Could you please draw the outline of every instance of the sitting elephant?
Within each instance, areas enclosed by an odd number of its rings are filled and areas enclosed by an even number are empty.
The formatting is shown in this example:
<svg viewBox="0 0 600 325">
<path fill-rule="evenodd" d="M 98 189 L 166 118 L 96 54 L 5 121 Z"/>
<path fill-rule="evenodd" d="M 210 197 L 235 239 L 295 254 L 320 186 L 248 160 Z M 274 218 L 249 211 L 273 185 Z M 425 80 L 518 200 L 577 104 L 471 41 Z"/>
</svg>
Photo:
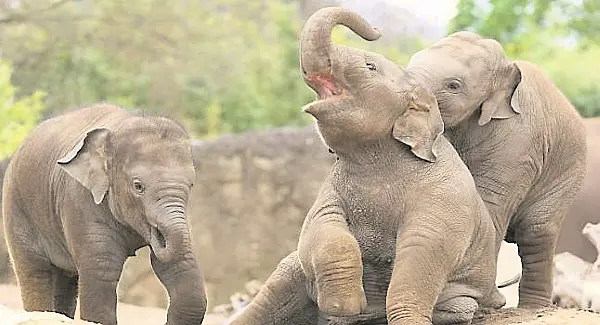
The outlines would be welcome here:
<svg viewBox="0 0 600 325">
<path fill-rule="evenodd" d="M 318 94 L 318 100 L 305 106 L 304 110 L 315 118 L 322 140 L 336 153 L 337 158 L 304 222 L 296 251 L 282 260 L 255 298 L 232 323 L 242 325 L 265 324 L 432 324 L 470 324 L 479 302 L 495 292 L 496 262 L 494 258 L 495 229 L 467 168 L 443 134 L 443 124 L 434 96 L 399 67 L 381 55 L 331 44 L 330 33 L 335 25 L 342 24 L 368 40 L 376 40 L 380 33 L 354 12 L 340 8 L 325 8 L 316 12 L 308 20 L 301 34 L 301 66 L 305 82 Z"/>
<path fill-rule="evenodd" d="M 495 40 L 483 38 L 472 32 L 457 32 L 416 53 L 410 59 L 406 68 L 434 90 L 445 127 L 445 134 L 456 149 L 472 174 L 479 193 L 484 201 L 497 230 L 496 256 L 503 240 L 517 244 L 523 271 L 519 289 L 519 308 L 537 308 L 551 305 L 553 258 L 561 224 L 583 183 L 586 166 L 586 136 L 581 117 L 567 99 L 540 69 L 531 63 L 520 61 L 512 62 L 507 59 L 501 45 Z"/>
<path fill-rule="evenodd" d="M 183 128 L 170 119 L 160 117 L 138 116 L 119 107 L 107 104 L 99 104 L 75 110 L 45 121 L 32 131 L 12 157 L 5 175 L 3 191 L 3 213 L 6 238 L 26 311 L 51 311 L 61 313 L 73 318 L 78 294 L 80 301 L 80 314 L 82 319 L 103 324 L 116 324 L 117 286 L 125 260 L 139 248 L 149 244 L 152 250 L 151 263 L 155 273 L 166 288 L 171 299 L 166 324 L 200 324 L 204 318 L 206 302 L 203 280 L 192 246 L 186 216 L 188 197 L 195 175 L 188 135 Z"/>
</svg>

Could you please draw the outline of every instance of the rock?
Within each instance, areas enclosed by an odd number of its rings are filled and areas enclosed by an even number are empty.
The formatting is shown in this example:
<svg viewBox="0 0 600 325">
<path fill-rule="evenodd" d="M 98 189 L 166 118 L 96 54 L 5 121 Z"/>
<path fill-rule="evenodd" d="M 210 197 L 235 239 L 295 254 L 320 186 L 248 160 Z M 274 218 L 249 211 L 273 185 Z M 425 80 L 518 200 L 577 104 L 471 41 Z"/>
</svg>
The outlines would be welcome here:
<svg viewBox="0 0 600 325">
<path fill-rule="evenodd" d="M 590 263 L 568 252 L 564 252 L 556 255 L 554 259 L 553 302 L 560 307 L 571 308 L 580 308 L 600 312 L 600 259 L 597 259 L 594 263 Z M 587 223 L 582 230 L 582 234 L 595 246 L 597 250 L 600 250 L 600 224 L 595 224 Z"/>
</svg>

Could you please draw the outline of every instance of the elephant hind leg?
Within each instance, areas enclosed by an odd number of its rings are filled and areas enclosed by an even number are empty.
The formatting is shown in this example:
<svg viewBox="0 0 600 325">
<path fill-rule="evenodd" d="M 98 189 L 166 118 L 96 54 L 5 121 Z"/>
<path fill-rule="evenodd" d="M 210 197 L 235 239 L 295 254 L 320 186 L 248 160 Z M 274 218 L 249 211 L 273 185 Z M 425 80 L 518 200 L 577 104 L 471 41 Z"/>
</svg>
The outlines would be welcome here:
<svg viewBox="0 0 600 325">
<path fill-rule="evenodd" d="M 307 283 L 307 279 L 304 274 L 300 265 L 297 251 L 294 251 L 282 260 L 271 275 L 267 279 L 256 296 L 244 310 L 233 319 L 226 323 L 233 325 L 260 325 L 297 324 L 320 324 L 318 308 L 309 292 L 311 285 Z"/>
<path fill-rule="evenodd" d="M 519 285 L 519 300 L 518 307 L 532 309 L 543 308 L 551 305 L 553 269 L 553 261 L 556 245 L 563 220 L 574 199 L 575 192 L 572 190 L 577 187 L 572 180 L 558 180 L 546 187 L 548 191 L 537 196 L 535 200 L 530 199 L 528 204 L 523 204 L 515 218 L 516 222 L 510 226 L 510 230 L 514 235 L 522 265 L 522 278 Z"/>
<path fill-rule="evenodd" d="M 56 272 L 54 275 L 54 303 L 55 311 L 63 314 L 71 318 L 74 318 L 77 303 L 78 283 L 78 275 L 71 276 L 67 275 L 62 272 Z"/>
</svg>

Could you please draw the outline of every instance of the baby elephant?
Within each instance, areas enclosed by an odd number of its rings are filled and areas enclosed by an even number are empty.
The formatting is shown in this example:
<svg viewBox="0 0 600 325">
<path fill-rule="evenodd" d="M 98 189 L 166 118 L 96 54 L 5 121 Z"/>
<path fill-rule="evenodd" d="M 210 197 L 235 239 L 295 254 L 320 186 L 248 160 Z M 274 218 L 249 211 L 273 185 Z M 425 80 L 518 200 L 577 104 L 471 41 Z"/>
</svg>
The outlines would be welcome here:
<svg viewBox="0 0 600 325">
<path fill-rule="evenodd" d="M 470 324 L 479 304 L 489 306 L 496 292 L 494 283 L 496 268 L 494 249 L 495 228 L 476 189 L 471 175 L 452 146 L 442 135 L 443 123 L 433 94 L 402 69 L 380 55 L 330 44 L 330 31 L 337 24 L 345 25 L 364 38 L 374 40 L 380 34 L 353 12 L 339 8 L 325 8 L 313 14 L 305 25 L 301 38 L 301 65 L 305 81 L 318 95 L 318 99 L 303 109 L 315 118 L 322 140 L 339 156 L 303 224 L 297 250 L 283 259 L 257 296 L 232 324 L 387 324 L 400 325 L 441 324 Z M 498 301 L 495 307 L 500 308 L 505 301 Z"/>
<path fill-rule="evenodd" d="M 41 123 L 24 141 L 12 158 L 5 176 L 3 192 L 3 212 L 6 238 L 21 292 L 25 311 L 56 311 L 73 318 L 78 294 L 80 299 L 80 314 L 82 319 L 103 324 L 116 324 L 117 286 L 125 260 L 141 247 L 151 245 L 151 265 L 170 296 L 167 324 L 201 324 L 205 314 L 206 299 L 202 275 L 195 257 L 186 218 L 188 197 L 195 175 L 188 135 L 178 124 L 167 118 L 138 116 L 119 107 L 106 104 L 99 104 L 69 112 Z"/>
</svg>

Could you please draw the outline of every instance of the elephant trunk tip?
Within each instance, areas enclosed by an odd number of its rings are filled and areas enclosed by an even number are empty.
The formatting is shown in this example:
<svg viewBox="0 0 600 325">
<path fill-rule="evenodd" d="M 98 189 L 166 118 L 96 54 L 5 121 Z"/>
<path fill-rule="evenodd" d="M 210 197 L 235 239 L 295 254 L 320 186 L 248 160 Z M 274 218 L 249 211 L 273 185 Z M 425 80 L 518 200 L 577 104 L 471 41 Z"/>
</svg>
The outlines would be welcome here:
<svg viewBox="0 0 600 325">
<path fill-rule="evenodd" d="M 166 263 L 170 262 L 173 256 L 172 248 L 164 233 L 156 227 L 151 226 L 151 232 L 150 245 L 152 250 L 157 257 L 161 262 Z"/>
</svg>

